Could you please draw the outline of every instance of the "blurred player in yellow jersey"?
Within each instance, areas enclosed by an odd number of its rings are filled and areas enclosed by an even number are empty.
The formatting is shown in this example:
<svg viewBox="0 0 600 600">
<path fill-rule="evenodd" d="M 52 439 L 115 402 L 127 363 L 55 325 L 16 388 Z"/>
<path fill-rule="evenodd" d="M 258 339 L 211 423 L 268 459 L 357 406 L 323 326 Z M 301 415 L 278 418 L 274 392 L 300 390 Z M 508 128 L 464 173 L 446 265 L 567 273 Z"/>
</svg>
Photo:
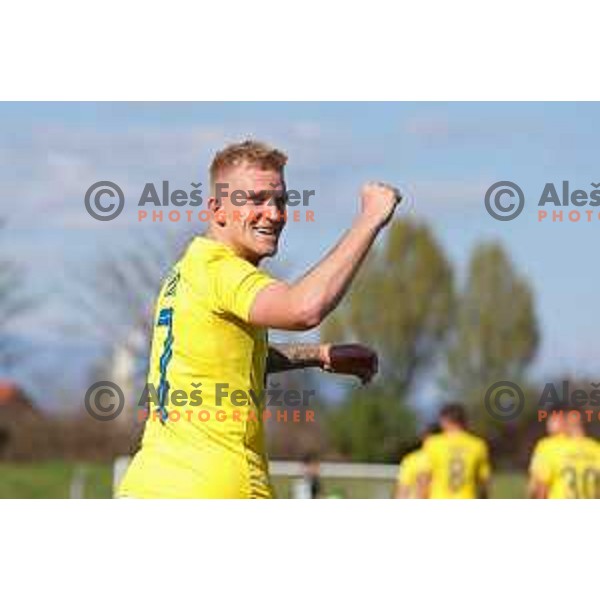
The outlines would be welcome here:
<svg viewBox="0 0 600 600">
<path fill-rule="evenodd" d="M 402 459 L 399 466 L 394 496 L 397 499 L 419 499 L 426 498 L 427 488 L 428 463 L 423 449 L 423 445 L 430 436 L 438 434 L 441 430 L 437 424 L 433 424 L 426 428 L 421 437 L 421 441 L 418 447 L 414 450 L 406 454 Z"/>
<path fill-rule="evenodd" d="M 434 499 L 463 499 L 488 498 L 488 482 L 490 475 L 490 468 L 487 445 L 485 441 L 467 431 L 467 422 L 465 408 L 459 404 L 448 404 L 441 408 L 439 422 L 442 432 L 437 435 L 430 436 L 424 444 L 423 450 L 427 463 L 427 497 Z"/>
<path fill-rule="evenodd" d="M 530 496 L 539 499 L 600 499 L 600 444 L 591 437 L 586 436 L 582 413 L 576 409 L 559 410 L 561 416 L 554 416 L 562 421 L 562 433 L 554 436 L 537 451 L 531 466 Z"/>
<path fill-rule="evenodd" d="M 157 300 L 148 382 L 156 401 L 147 420 L 141 446 L 124 477 L 117 496 L 133 498 L 268 498 L 272 496 L 262 424 L 266 373 L 308 367 L 320 367 L 326 371 L 356 375 L 366 384 L 377 371 L 377 358 L 373 350 L 357 344 L 340 345 L 298 344 L 268 346 L 267 328 L 301 331 L 315 328 L 334 309 L 345 294 L 377 236 L 389 222 L 400 199 L 398 192 L 388 184 L 368 183 L 360 191 L 360 211 L 349 230 L 330 251 L 301 278 L 290 284 L 274 279 L 258 269 L 260 261 L 276 254 L 285 219 L 287 192 L 284 178 L 285 154 L 262 143 L 251 141 L 231 145 L 217 153 L 210 168 L 210 195 L 206 205 L 211 217 L 206 235 L 195 237 L 164 283 Z"/>
<path fill-rule="evenodd" d="M 556 410 L 551 411 L 546 421 L 546 431 L 547 435 L 539 440 L 536 444 L 532 452 L 529 465 L 528 492 L 529 497 L 535 498 L 537 494 L 536 490 L 538 486 L 536 475 L 540 470 L 540 466 L 552 452 L 552 448 L 560 448 L 561 442 L 566 435 L 565 427 L 564 412 L 560 406 L 556 406 Z"/>
</svg>

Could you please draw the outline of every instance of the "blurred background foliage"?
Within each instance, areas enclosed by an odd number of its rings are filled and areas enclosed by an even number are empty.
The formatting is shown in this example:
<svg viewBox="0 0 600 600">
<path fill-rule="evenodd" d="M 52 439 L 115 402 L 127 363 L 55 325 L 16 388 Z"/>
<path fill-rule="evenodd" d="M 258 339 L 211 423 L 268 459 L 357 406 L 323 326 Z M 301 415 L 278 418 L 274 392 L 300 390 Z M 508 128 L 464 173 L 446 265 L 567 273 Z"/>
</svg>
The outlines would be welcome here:
<svg viewBox="0 0 600 600">
<path fill-rule="evenodd" d="M 396 463 L 414 444 L 421 426 L 435 415 L 436 408 L 445 401 L 460 401 L 468 407 L 473 430 L 489 439 L 495 463 L 512 468 L 524 468 L 535 440 L 543 434 L 543 425 L 537 421 L 537 401 L 541 391 L 529 373 L 540 341 L 534 292 L 526 275 L 516 268 L 506 250 L 497 241 L 474 246 L 462 281 L 428 225 L 409 218 L 394 221 L 361 270 L 351 291 L 320 329 L 322 342 L 358 342 L 373 346 L 380 356 L 380 373 L 372 384 L 364 387 L 340 377 L 325 376 L 313 370 L 281 374 L 270 379 L 285 389 L 318 389 L 317 399 L 301 411 L 314 410 L 314 422 L 268 422 L 267 430 L 270 455 L 277 459 L 297 459 L 307 452 L 316 450 L 324 459 Z M 160 281 L 184 246 L 182 239 L 139 240 L 121 252 L 116 249 L 87 272 L 65 283 L 74 302 L 64 334 L 90 337 L 108 349 L 89 373 L 89 383 L 108 376 L 115 346 L 127 347 L 136 356 L 136 389 L 143 386 L 153 303 Z M 78 461 L 105 462 L 136 449 L 141 430 L 131 421 L 96 423 L 83 410 L 83 393 L 70 403 L 81 408 L 74 413 L 44 414 L 35 398 L 22 398 L 18 406 L 0 404 L 0 457 L 5 461 Z M 485 410 L 484 394 L 492 382 L 512 380 L 523 388 L 527 402 L 520 417 L 508 423 L 497 421 Z M 0 257 L 0 313 L 4 318 L 17 310 L 35 310 L 35 302 L 25 302 L 21 274 L 8 255 Z M 109 309 L 120 318 L 104 324 L 97 316 Z M 0 360 L 15 360 L 0 344 Z M 430 396 L 426 410 L 415 400 Z M 0 338 L 6 340 L 0 321 Z M 22 393 L 16 388 L 7 395 Z"/>
</svg>

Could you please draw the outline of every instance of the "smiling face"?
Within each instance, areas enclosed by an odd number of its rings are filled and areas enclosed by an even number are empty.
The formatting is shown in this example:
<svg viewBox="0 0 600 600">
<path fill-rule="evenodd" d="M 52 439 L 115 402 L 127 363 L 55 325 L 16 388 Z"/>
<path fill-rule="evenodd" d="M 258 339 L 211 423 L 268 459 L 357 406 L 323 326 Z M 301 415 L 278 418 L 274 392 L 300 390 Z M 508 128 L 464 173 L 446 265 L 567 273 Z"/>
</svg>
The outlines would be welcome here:
<svg viewBox="0 0 600 600">
<path fill-rule="evenodd" d="M 282 171 L 263 167 L 261 165 L 245 161 L 240 164 L 232 166 L 221 174 L 215 187 L 220 200 L 211 197 L 209 204 L 213 212 L 213 219 L 210 232 L 212 236 L 232 247 L 237 254 L 254 264 L 258 264 L 262 259 L 276 254 L 280 235 L 285 224 L 283 217 L 285 209 L 285 184 Z"/>
</svg>

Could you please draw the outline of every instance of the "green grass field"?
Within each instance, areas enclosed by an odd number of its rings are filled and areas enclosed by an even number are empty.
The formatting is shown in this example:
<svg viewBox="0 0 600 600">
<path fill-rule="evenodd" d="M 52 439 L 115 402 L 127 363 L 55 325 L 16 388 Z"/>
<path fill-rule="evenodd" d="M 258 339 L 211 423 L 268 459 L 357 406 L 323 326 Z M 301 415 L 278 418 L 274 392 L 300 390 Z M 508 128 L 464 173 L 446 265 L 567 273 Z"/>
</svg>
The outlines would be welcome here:
<svg viewBox="0 0 600 600">
<path fill-rule="evenodd" d="M 385 480 L 378 481 L 370 480 L 342 479 L 328 480 L 324 478 L 323 483 L 325 495 L 335 497 L 352 498 L 356 499 L 365 498 L 390 498 L 393 492 L 393 484 Z M 490 493 L 492 498 L 504 499 L 509 498 L 525 498 L 526 478 L 524 474 L 515 472 L 500 472 L 493 477 Z M 287 498 L 291 497 L 292 482 L 290 478 L 281 477 L 274 479 L 274 487 L 279 498 Z"/>
<path fill-rule="evenodd" d="M 61 462 L 50 462 L 34 464 L 20 464 L 0 463 L 0 498 L 69 498 L 71 482 L 78 465 Z M 329 496 L 352 498 L 390 497 L 392 490 L 392 484 L 386 481 L 345 480 L 341 479 L 331 480 L 324 479 L 323 484 L 325 494 Z M 111 498 L 112 465 L 102 464 L 79 465 L 79 470 L 83 469 L 85 485 L 84 484 L 84 498 Z M 499 472 L 493 477 L 491 493 L 492 498 L 523 498 L 525 489 L 525 477 L 524 473 L 508 472 Z M 292 482 L 290 478 L 280 477 L 273 480 L 278 497 L 287 498 L 291 497 Z"/>
<path fill-rule="evenodd" d="M 61 462 L 48 462 L 47 463 L 21 464 L 0 463 L 0 498 L 69 498 L 71 482 L 78 465 Z M 86 498 L 111 498 L 112 470 L 111 465 L 101 464 L 87 464 L 80 466 L 84 468 L 85 488 L 84 494 Z"/>
</svg>

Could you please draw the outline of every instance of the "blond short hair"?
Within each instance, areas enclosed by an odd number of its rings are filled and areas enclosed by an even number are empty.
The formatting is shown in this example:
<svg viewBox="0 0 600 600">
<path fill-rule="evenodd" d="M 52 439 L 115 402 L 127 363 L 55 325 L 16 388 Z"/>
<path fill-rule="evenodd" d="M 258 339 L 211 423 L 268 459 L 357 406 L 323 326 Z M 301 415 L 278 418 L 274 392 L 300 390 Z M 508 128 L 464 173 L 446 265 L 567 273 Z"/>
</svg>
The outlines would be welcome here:
<svg viewBox="0 0 600 600">
<path fill-rule="evenodd" d="M 211 191 L 214 192 L 216 182 L 220 176 L 229 169 L 244 163 L 258 166 L 262 169 L 269 170 L 282 171 L 287 162 L 287 155 L 284 153 L 262 142 L 251 140 L 247 140 L 240 143 L 230 144 L 223 149 L 216 153 L 209 170 Z"/>
</svg>

